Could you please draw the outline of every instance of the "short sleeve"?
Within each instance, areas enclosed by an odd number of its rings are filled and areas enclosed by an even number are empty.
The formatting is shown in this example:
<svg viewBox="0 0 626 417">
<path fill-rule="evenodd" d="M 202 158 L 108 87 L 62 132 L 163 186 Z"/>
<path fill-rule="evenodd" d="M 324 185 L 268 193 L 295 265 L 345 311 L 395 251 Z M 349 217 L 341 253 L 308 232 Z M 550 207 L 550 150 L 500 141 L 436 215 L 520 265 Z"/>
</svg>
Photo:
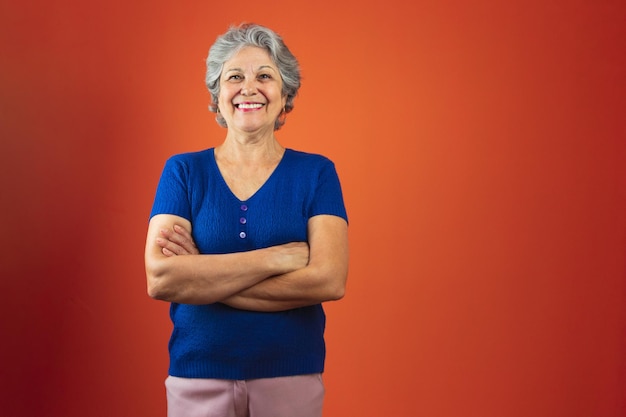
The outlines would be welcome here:
<svg viewBox="0 0 626 417">
<path fill-rule="evenodd" d="M 345 206 L 340 181 L 334 163 L 326 158 L 319 171 L 315 193 L 309 213 L 309 218 L 318 215 L 333 215 L 338 216 L 348 221 L 347 212 Z"/>
<path fill-rule="evenodd" d="M 189 175 L 189 170 L 187 164 L 175 157 L 170 157 L 166 162 L 159 181 L 150 217 L 160 214 L 169 214 L 176 215 L 191 220 L 191 207 L 189 195 L 189 185 L 188 181 Z"/>
</svg>

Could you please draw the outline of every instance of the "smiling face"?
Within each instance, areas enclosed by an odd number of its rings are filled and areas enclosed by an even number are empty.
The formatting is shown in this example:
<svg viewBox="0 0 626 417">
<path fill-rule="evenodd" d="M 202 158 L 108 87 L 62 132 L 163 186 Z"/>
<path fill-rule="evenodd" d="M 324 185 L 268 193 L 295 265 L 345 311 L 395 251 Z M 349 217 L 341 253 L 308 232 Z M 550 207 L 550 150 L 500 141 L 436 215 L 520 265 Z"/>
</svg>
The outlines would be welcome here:
<svg viewBox="0 0 626 417">
<path fill-rule="evenodd" d="M 266 131 L 273 132 L 275 123 L 286 102 L 286 96 L 282 96 L 282 80 L 277 67 L 266 50 L 256 47 L 244 47 L 229 60 L 224 63 L 222 74 L 220 78 L 220 91 L 218 99 L 218 107 L 229 128 L 239 132 L 254 133 Z"/>
</svg>

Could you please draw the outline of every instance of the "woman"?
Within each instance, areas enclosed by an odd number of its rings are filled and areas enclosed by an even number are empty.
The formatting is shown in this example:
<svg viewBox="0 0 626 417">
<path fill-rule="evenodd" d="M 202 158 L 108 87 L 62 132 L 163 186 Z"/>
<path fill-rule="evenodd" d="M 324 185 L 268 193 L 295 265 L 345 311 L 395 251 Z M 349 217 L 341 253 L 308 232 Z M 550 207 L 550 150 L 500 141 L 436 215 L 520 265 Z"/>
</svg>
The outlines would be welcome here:
<svg viewBox="0 0 626 417">
<path fill-rule="evenodd" d="M 325 157 L 284 148 L 274 135 L 292 109 L 300 83 L 299 64 L 277 33 L 256 24 L 229 28 L 209 50 L 206 81 L 218 123 L 227 128 L 225 140 L 215 148 L 173 156 L 166 162 L 158 187 L 148 229 L 145 257 L 149 296 L 171 303 L 170 315 L 174 326 L 169 345 L 170 357 L 169 375 L 166 381 L 169 417 L 196 416 L 321 417 L 324 390 L 321 377 L 325 356 L 324 334 L 325 318 L 321 302 L 343 298 L 348 266 L 347 218 L 339 182 L 333 163 Z"/>
</svg>

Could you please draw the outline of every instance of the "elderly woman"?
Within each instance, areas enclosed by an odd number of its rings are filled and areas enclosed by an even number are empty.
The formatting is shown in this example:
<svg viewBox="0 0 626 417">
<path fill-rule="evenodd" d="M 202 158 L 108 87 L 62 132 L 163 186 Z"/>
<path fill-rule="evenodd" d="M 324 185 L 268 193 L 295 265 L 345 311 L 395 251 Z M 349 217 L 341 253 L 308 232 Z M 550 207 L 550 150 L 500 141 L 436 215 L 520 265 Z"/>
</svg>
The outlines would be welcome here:
<svg viewBox="0 0 626 417">
<path fill-rule="evenodd" d="M 326 157 L 285 148 L 274 136 L 291 110 L 300 84 L 299 63 L 276 33 L 259 25 L 240 25 L 219 36 L 209 51 L 206 80 L 217 122 L 227 128 L 224 141 L 215 148 L 172 156 L 166 163 L 157 190 L 148 229 L 145 256 L 148 292 L 152 298 L 170 302 L 173 330 L 169 344 L 170 364 L 166 385 L 169 417 L 219 416 L 294 417 L 321 417 L 324 389 L 321 376 L 325 358 L 323 302 L 343 298 L 348 266 L 347 217 L 338 176 L 333 163 Z"/>
</svg>

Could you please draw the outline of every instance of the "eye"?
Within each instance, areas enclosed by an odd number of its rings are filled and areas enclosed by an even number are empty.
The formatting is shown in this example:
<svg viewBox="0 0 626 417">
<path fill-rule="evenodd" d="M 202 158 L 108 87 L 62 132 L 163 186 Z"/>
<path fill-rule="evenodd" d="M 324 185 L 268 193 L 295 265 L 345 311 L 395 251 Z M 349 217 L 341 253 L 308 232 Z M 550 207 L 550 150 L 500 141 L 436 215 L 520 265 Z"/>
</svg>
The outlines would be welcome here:
<svg viewBox="0 0 626 417">
<path fill-rule="evenodd" d="M 258 76 L 259 79 L 266 80 L 272 79 L 272 76 L 270 74 L 264 73 Z"/>
<path fill-rule="evenodd" d="M 234 74 L 227 77 L 227 80 L 232 81 L 238 81 L 242 79 L 243 77 L 239 74 Z"/>
</svg>

